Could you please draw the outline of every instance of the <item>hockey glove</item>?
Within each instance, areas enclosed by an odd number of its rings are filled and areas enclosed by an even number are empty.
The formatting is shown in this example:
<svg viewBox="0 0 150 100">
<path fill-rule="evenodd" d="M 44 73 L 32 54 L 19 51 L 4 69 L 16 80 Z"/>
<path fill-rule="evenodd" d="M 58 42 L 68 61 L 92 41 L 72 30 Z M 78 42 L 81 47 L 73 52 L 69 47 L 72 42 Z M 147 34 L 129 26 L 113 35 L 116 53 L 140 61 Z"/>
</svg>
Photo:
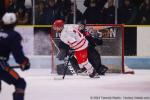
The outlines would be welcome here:
<svg viewBox="0 0 150 100">
<path fill-rule="evenodd" d="M 20 63 L 20 67 L 22 71 L 27 70 L 30 68 L 30 63 L 28 58 L 25 58 L 21 64 Z"/>
</svg>

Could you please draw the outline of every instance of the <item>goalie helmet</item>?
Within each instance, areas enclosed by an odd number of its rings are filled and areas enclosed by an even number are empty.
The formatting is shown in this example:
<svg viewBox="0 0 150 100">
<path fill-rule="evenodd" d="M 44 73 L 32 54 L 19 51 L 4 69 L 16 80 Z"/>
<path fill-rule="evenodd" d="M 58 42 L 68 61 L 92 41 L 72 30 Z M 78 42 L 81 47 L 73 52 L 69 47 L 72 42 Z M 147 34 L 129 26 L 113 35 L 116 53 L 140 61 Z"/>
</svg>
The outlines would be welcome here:
<svg viewBox="0 0 150 100">
<path fill-rule="evenodd" d="M 64 26 L 64 21 L 62 20 L 56 20 L 53 24 L 53 29 L 57 31 L 60 31 Z"/>
<path fill-rule="evenodd" d="M 3 17 L 2 18 L 2 22 L 6 25 L 15 24 L 17 19 L 15 13 L 5 13 Z"/>
</svg>

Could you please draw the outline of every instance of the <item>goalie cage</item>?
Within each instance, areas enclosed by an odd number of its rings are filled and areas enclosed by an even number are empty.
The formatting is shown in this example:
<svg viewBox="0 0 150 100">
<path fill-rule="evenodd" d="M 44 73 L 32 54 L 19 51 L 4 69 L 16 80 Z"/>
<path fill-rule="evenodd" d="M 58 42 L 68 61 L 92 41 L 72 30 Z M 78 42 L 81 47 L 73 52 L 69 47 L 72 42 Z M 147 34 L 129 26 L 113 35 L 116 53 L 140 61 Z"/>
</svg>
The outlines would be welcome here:
<svg viewBox="0 0 150 100">
<path fill-rule="evenodd" d="M 99 46 L 96 47 L 101 56 L 102 64 L 106 65 L 109 69 L 108 72 L 111 73 L 117 73 L 130 74 L 134 74 L 134 71 L 126 65 L 124 63 L 124 27 L 125 26 L 121 25 L 108 24 L 110 25 L 103 24 L 105 25 L 99 24 L 94 25 L 92 24 L 88 24 L 87 26 L 86 24 L 86 29 L 92 36 L 93 37 L 98 36 L 98 37 L 103 39 L 103 44 Z M 56 71 L 57 67 L 56 67 L 59 63 L 57 62 L 59 62 L 56 57 L 58 55 L 59 51 L 59 49 L 57 45 L 60 40 L 59 38 L 59 34 L 51 30 L 50 34 L 51 50 L 50 48 L 51 61 L 51 65 L 52 69 L 51 73 L 56 73 Z"/>
</svg>

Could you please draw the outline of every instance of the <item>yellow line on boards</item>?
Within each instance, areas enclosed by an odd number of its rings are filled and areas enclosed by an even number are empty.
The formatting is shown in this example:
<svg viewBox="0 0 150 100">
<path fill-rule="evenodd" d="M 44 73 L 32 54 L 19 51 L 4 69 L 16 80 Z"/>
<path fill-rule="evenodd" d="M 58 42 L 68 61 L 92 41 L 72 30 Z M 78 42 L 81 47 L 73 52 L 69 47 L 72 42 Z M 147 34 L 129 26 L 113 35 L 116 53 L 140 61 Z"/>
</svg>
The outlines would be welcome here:
<svg viewBox="0 0 150 100">
<path fill-rule="evenodd" d="M 53 25 L 16 25 L 19 27 L 51 27 Z M 150 25 L 124 25 L 124 27 L 150 27 Z"/>
<path fill-rule="evenodd" d="M 150 25 L 124 25 L 124 27 L 150 27 Z"/>
<path fill-rule="evenodd" d="M 51 27 L 53 25 L 16 25 L 19 27 Z"/>
</svg>

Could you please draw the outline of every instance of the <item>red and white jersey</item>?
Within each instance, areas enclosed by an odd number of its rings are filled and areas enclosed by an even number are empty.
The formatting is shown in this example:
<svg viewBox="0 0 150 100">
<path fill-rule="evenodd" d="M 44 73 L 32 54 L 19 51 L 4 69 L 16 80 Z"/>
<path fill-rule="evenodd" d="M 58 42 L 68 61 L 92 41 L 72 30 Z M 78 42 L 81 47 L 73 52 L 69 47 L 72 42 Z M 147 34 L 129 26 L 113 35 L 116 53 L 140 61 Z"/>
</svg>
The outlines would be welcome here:
<svg viewBox="0 0 150 100">
<path fill-rule="evenodd" d="M 88 42 L 85 37 L 78 29 L 79 25 L 73 24 L 66 24 L 68 25 L 64 25 L 64 29 L 62 31 L 60 35 L 60 39 L 65 43 L 69 45 L 72 49 L 75 49 L 75 51 L 79 51 L 84 49 L 87 48 L 88 44 Z"/>
</svg>

